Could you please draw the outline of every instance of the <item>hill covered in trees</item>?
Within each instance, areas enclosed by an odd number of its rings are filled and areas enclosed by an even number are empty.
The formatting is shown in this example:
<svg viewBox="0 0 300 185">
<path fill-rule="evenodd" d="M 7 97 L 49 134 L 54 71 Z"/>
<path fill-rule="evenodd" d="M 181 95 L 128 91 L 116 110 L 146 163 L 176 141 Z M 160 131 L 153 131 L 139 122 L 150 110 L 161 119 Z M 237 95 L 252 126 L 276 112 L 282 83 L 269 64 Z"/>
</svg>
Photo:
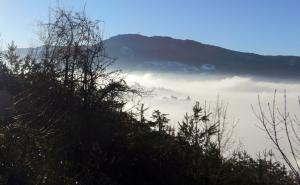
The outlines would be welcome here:
<svg viewBox="0 0 300 185">
<path fill-rule="evenodd" d="M 123 68 L 133 70 L 150 70 L 163 72 L 197 74 L 205 73 L 207 74 L 230 75 L 251 76 L 282 79 L 299 79 L 300 65 L 300 57 L 294 56 L 266 56 L 250 53 L 239 52 L 215 46 L 205 44 L 191 40 L 183 40 L 167 37 L 155 36 L 151 37 L 135 34 L 125 34 L 116 36 L 109 39 L 105 40 L 106 50 L 109 56 L 118 58 L 117 64 L 118 64 Z"/>
<path fill-rule="evenodd" d="M 151 184 L 159 185 L 174 184 L 232 185 L 249 184 L 295 185 L 300 183 L 298 177 L 294 175 L 280 163 L 276 161 L 270 153 L 265 153 L 257 158 L 253 158 L 244 151 L 237 151 L 232 154 L 225 156 L 222 147 L 223 140 L 221 119 L 212 119 L 212 113 L 206 112 L 197 102 L 193 108 L 193 114 L 184 116 L 177 130 L 169 126 L 167 115 L 162 113 L 158 110 L 152 113 L 152 118 L 145 118 L 144 114 L 147 109 L 142 106 L 135 111 L 124 111 L 124 106 L 128 101 L 127 96 L 139 96 L 144 93 L 140 90 L 128 86 L 118 71 L 106 71 L 107 67 L 113 63 L 112 59 L 107 57 L 97 21 L 90 20 L 84 13 L 79 13 L 58 9 L 52 14 L 51 21 L 41 25 L 44 34 L 41 38 L 44 44 L 41 55 L 37 58 L 30 54 L 23 58 L 19 57 L 16 52 L 16 45 L 12 43 L 5 54 L 1 55 L 0 70 L 0 82 L 1 92 L 8 94 L 12 99 L 13 104 L 7 103 L 12 115 L 7 115 L 1 120 L 0 129 L 0 183 L 11 185 L 21 184 L 25 185 L 42 184 L 56 185 L 67 184 L 93 185 L 98 184 L 116 185 Z"/>
</svg>

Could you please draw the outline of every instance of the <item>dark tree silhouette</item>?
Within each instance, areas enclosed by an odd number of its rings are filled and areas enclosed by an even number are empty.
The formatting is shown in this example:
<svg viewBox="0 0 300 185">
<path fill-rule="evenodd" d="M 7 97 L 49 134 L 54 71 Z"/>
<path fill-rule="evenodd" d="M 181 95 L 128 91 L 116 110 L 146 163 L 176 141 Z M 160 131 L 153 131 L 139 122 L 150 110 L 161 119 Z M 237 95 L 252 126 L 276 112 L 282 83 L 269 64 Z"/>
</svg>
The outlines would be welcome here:
<svg viewBox="0 0 300 185">
<path fill-rule="evenodd" d="M 13 40 L 8 46 L 8 51 L 4 54 L 4 58 L 5 58 L 7 63 L 10 67 L 11 71 L 12 74 L 16 75 L 20 72 L 20 68 L 21 60 L 19 56 L 17 55 L 16 51 L 17 47 L 14 42 Z"/>
</svg>

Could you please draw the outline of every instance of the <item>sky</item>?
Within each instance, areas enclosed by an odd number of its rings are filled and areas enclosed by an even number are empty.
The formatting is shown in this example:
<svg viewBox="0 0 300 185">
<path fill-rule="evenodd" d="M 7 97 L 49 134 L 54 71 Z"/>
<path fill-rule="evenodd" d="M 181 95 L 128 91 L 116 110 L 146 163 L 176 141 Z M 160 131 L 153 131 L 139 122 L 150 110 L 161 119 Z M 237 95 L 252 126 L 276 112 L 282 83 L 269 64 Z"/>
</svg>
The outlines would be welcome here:
<svg viewBox="0 0 300 185">
<path fill-rule="evenodd" d="M 71 10 L 80 11 L 85 7 L 88 16 L 93 19 L 101 20 L 105 39 L 118 34 L 137 33 L 149 36 L 159 35 L 160 36 L 169 36 L 174 38 L 195 40 L 203 43 L 215 45 L 234 50 L 269 55 L 295 55 L 300 56 L 300 0 L 184 0 L 76 0 L 0 0 L 0 35 L 2 48 L 6 46 L 9 41 L 14 40 L 19 47 L 31 47 L 39 45 L 37 33 L 40 32 L 36 24 L 40 21 L 46 21 L 50 11 L 59 5 Z"/>
</svg>

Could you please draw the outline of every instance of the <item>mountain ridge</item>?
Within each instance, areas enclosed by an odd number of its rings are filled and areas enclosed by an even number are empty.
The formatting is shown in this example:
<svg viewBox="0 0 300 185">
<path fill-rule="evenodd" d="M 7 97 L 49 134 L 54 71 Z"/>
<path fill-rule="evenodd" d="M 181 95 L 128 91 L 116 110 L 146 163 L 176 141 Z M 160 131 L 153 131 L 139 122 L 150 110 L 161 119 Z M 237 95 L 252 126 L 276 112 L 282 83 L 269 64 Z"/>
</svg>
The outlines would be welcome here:
<svg viewBox="0 0 300 185">
<path fill-rule="evenodd" d="M 296 56 L 272 55 L 265 55 L 236 51 L 191 40 L 176 39 L 169 37 L 155 36 L 149 37 L 137 34 L 126 34 L 122 35 L 118 35 L 105 40 L 105 43 L 109 56 L 118 58 L 117 62 L 120 67 L 135 70 L 146 70 L 170 72 L 197 73 L 221 74 L 230 75 L 241 75 L 283 78 L 300 78 L 300 57 Z"/>
<path fill-rule="evenodd" d="M 227 76 L 249 76 L 266 78 L 289 79 L 300 79 L 300 56 L 270 55 L 264 55 L 247 52 L 236 51 L 217 46 L 202 43 L 197 41 L 186 39 L 177 39 L 166 36 L 152 36 L 150 37 L 138 34 L 119 34 L 103 41 L 104 43 L 107 55 L 117 59 L 115 63 L 115 68 L 120 68 L 126 71 L 147 71 L 190 74 L 207 74 Z M 31 49 L 19 48 L 18 51 L 22 56 Z M 42 47 L 37 47 L 38 51 Z"/>
<path fill-rule="evenodd" d="M 184 39 L 176 38 L 169 36 L 162 36 L 158 35 L 148 36 L 140 34 L 134 34 L 127 33 L 129 34 L 120 34 L 113 36 L 110 37 L 104 40 L 105 41 L 112 39 L 125 37 L 129 37 L 129 38 L 133 36 L 134 37 L 142 37 L 151 39 L 152 38 L 163 38 L 172 40 L 176 40 L 185 42 L 189 42 L 193 43 L 200 44 L 226 50 L 229 51 L 237 52 L 247 54 L 252 54 L 261 56 L 278 57 L 300 57 L 300 55 L 298 56 L 299 55 L 277 54 L 261 54 L 253 52 L 242 51 L 233 49 L 230 49 L 225 47 L 219 46 L 212 44 L 207 44 L 200 41 L 189 39 Z"/>
</svg>

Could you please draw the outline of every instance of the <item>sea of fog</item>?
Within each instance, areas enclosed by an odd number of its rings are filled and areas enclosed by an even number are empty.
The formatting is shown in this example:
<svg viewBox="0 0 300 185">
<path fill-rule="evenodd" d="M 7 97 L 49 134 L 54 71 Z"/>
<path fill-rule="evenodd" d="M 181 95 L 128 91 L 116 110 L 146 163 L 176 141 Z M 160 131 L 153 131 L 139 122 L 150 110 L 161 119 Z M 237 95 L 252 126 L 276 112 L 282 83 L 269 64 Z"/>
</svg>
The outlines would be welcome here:
<svg viewBox="0 0 300 185">
<path fill-rule="evenodd" d="M 196 101 L 199 101 L 202 106 L 207 105 L 214 105 L 218 98 L 228 105 L 228 109 L 227 118 L 230 123 L 238 122 L 235 131 L 234 137 L 236 145 L 233 147 L 238 147 L 247 150 L 250 154 L 255 155 L 262 151 L 272 149 L 272 145 L 267 138 L 265 133 L 259 128 L 261 126 L 254 114 L 251 107 L 252 104 L 255 110 L 258 110 L 258 96 L 260 97 L 262 104 L 265 109 L 268 102 L 272 102 L 275 89 L 277 90 L 277 101 L 279 110 L 283 108 L 284 101 L 284 89 L 287 93 L 287 108 L 291 115 L 298 115 L 300 118 L 300 108 L 298 104 L 298 97 L 300 94 L 300 83 L 266 80 L 261 80 L 245 77 L 234 76 L 232 77 L 219 77 L 215 78 L 196 75 L 166 74 L 150 73 L 152 72 L 138 73 L 132 72 L 126 74 L 126 79 L 129 84 L 145 88 L 143 89 L 150 92 L 139 100 L 149 108 L 146 115 L 150 117 L 153 110 L 159 109 L 161 112 L 169 114 L 170 122 L 174 126 L 178 125 L 178 121 L 182 120 L 185 113 L 192 113 L 192 108 Z M 132 108 L 128 105 L 128 109 Z"/>
</svg>

